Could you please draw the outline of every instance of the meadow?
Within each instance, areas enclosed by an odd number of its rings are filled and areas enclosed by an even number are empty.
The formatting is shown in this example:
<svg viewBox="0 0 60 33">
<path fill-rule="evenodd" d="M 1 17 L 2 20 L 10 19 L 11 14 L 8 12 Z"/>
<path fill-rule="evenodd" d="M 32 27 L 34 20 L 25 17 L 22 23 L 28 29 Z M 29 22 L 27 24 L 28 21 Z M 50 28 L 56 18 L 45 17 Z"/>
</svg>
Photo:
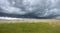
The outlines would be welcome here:
<svg viewBox="0 0 60 33">
<path fill-rule="evenodd" d="M 52 21 L 48 23 L 47 22 L 43 22 L 39 21 L 41 22 L 35 21 L 37 22 L 27 23 L 29 22 L 19 23 L 0 23 L 0 33 L 60 33 L 60 21 L 56 21 L 54 22 Z M 16 22 L 17 22 L 17 21 L 16 20 Z M 57 23 L 56 24 L 56 22 L 57 22 Z"/>
</svg>

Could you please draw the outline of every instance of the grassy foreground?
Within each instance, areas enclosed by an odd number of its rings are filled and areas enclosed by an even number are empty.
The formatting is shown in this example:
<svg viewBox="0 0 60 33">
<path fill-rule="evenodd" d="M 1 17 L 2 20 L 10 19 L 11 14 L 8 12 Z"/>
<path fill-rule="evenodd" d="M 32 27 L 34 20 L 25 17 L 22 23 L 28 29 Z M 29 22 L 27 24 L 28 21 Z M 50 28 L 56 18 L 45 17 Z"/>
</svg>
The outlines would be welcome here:
<svg viewBox="0 0 60 33">
<path fill-rule="evenodd" d="M 0 33 L 60 33 L 60 29 L 59 26 L 54 26 L 56 25 L 52 26 L 54 25 L 49 25 L 48 23 L 44 23 L 41 22 L 37 23 L 12 23 L 6 24 L 8 23 L 0 24 Z"/>
</svg>

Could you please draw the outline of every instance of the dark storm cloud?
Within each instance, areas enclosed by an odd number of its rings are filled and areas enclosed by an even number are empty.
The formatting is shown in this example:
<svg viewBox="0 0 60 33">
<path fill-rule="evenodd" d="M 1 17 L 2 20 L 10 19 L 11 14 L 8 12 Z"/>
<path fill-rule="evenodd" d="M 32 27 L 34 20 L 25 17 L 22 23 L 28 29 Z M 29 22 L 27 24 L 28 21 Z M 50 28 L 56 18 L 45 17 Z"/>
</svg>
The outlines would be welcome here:
<svg viewBox="0 0 60 33">
<path fill-rule="evenodd" d="M 13 14 L 14 16 L 12 17 L 20 17 L 33 18 L 53 18 L 60 17 L 60 6 L 59 8 L 60 4 L 60 0 L 0 0 L 0 16 L 4 15 L 3 16 L 7 15 L 8 16 L 9 14 L 10 18 Z M 1 15 L 1 14 L 2 14 L 3 15 Z"/>
</svg>

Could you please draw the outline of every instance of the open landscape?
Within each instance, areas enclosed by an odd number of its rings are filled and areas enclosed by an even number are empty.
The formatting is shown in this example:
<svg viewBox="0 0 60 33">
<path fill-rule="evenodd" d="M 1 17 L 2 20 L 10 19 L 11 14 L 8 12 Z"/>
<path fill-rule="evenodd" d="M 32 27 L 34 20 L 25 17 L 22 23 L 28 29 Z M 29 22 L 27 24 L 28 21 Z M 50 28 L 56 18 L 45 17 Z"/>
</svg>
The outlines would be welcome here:
<svg viewBox="0 0 60 33">
<path fill-rule="evenodd" d="M 0 33 L 60 33 L 60 0 L 0 0 Z"/>
<path fill-rule="evenodd" d="M 60 20 L 58 19 L 43 19 L 39 20 L 40 19 L 36 20 L 22 20 L 10 21 L 0 21 L 0 33 L 60 33 Z"/>
</svg>

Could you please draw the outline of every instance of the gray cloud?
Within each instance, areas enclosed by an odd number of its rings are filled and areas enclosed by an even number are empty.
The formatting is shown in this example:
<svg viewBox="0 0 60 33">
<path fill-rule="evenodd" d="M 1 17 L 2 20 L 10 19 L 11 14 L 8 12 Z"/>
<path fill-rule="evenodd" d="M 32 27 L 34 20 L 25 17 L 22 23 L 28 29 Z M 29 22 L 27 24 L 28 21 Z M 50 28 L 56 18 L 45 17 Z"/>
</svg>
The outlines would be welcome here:
<svg viewBox="0 0 60 33">
<path fill-rule="evenodd" d="M 5 11 L 0 11 L 1 12 L 9 14 L 14 14 L 21 15 L 25 15 L 31 13 L 32 13 L 38 17 L 46 17 L 58 15 L 56 17 L 60 16 L 60 6 L 59 8 L 60 4 L 60 0 L 0 0 L 0 8 L 1 8 Z M 54 18 L 55 18 L 55 17 L 54 16 Z"/>
</svg>

